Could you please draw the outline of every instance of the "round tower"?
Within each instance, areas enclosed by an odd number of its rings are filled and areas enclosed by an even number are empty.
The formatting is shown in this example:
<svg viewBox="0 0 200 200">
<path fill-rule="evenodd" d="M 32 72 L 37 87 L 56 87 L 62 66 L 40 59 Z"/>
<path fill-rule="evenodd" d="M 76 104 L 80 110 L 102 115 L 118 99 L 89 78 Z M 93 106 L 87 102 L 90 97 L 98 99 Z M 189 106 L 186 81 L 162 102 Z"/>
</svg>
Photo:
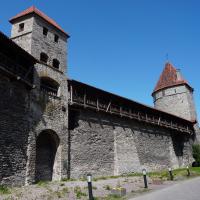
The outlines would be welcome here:
<svg viewBox="0 0 200 200">
<path fill-rule="evenodd" d="M 165 67 L 155 88 L 152 94 L 152 95 L 154 99 L 154 104 L 155 108 L 159 109 L 186 119 L 192 121 L 196 121 L 197 119 L 194 101 L 193 96 L 193 89 L 188 83 L 182 76 L 180 70 L 175 68 L 171 63 L 166 63 Z"/>
</svg>

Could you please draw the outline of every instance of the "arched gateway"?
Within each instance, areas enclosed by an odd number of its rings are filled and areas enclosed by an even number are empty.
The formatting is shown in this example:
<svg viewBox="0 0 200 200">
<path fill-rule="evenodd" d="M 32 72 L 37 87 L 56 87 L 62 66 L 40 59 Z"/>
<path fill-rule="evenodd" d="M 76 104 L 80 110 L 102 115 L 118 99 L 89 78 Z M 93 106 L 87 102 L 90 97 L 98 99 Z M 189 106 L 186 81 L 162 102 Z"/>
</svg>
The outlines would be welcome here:
<svg viewBox="0 0 200 200">
<path fill-rule="evenodd" d="M 55 158 L 58 146 L 59 146 L 59 139 L 57 135 L 54 131 L 50 130 L 45 130 L 41 132 L 37 138 L 36 143 L 36 169 L 35 180 L 38 181 L 42 180 L 47 181 L 52 181 L 54 162 L 55 164 Z"/>
</svg>

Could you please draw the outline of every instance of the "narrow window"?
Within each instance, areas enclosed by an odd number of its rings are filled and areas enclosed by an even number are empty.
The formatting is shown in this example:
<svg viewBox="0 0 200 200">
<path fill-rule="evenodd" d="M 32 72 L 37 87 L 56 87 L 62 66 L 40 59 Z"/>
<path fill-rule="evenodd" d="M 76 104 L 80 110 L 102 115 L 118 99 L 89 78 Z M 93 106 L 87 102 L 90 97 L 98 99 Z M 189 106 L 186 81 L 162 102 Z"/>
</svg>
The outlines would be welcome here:
<svg viewBox="0 0 200 200">
<path fill-rule="evenodd" d="M 58 43 L 59 37 L 59 36 L 55 34 L 54 37 L 54 42 Z"/>
<path fill-rule="evenodd" d="M 165 96 L 165 91 L 163 89 L 162 94 L 162 96 Z"/>
<path fill-rule="evenodd" d="M 46 36 L 47 36 L 48 32 L 48 29 L 44 27 L 43 28 L 43 35 Z"/>
<path fill-rule="evenodd" d="M 48 59 L 48 58 L 47 54 L 43 53 L 41 53 L 40 56 L 40 61 L 44 63 L 47 63 Z"/>
<path fill-rule="evenodd" d="M 24 23 L 20 23 L 19 26 L 19 30 L 18 31 L 20 32 L 24 30 Z"/>
<path fill-rule="evenodd" d="M 53 67 L 59 69 L 60 62 L 56 59 L 53 59 Z"/>
</svg>

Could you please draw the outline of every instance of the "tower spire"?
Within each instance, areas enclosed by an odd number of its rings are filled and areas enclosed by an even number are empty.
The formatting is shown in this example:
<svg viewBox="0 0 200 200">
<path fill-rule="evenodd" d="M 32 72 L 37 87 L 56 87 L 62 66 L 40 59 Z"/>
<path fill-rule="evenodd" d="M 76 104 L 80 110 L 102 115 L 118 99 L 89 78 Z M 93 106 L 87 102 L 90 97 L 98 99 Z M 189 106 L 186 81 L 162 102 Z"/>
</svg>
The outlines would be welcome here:
<svg viewBox="0 0 200 200">
<path fill-rule="evenodd" d="M 188 86 L 189 88 L 193 90 L 191 86 L 188 83 L 182 76 L 180 72 L 180 69 L 176 69 L 170 62 L 167 62 L 165 65 L 165 67 L 159 79 L 153 92 L 154 93 L 162 89 L 163 89 L 179 85 L 183 85 L 184 84 Z"/>
<path fill-rule="evenodd" d="M 196 114 L 195 107 L 193 99 L 193 89 L 183 77 L 181 74 L 180 69 L 176 69 L 171 63 L 167 62 L 163 71 L 160 77 L 152 94 L 152 95 L 154 99 L 154 104 L 156 108 L 170 113 L 186 119 L 188 120 L 195 121 L 196 119 Z"/>
</svg>

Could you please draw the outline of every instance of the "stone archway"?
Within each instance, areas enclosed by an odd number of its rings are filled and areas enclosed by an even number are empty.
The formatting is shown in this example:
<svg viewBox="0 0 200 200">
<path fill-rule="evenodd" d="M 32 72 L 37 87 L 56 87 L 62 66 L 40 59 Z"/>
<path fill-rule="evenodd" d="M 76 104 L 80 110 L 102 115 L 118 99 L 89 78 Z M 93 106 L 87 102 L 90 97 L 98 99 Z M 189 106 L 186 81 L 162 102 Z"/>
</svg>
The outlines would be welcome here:
<svg viewBox="0 0 200 200">
<path fill-rule="evenodd" d="M 56 155 L 57 149 L 59 145 L 59 139 L 57 135 L 54 131 L 50 130 L 45 130 L 41 132 L 37 138 L 36 143 L 36 159 L 35 174 L 35 178 L 36 182 L 41 180 L 46 181 L 51 181 L 53 176 L 53 171 Z"/>
</svg>

